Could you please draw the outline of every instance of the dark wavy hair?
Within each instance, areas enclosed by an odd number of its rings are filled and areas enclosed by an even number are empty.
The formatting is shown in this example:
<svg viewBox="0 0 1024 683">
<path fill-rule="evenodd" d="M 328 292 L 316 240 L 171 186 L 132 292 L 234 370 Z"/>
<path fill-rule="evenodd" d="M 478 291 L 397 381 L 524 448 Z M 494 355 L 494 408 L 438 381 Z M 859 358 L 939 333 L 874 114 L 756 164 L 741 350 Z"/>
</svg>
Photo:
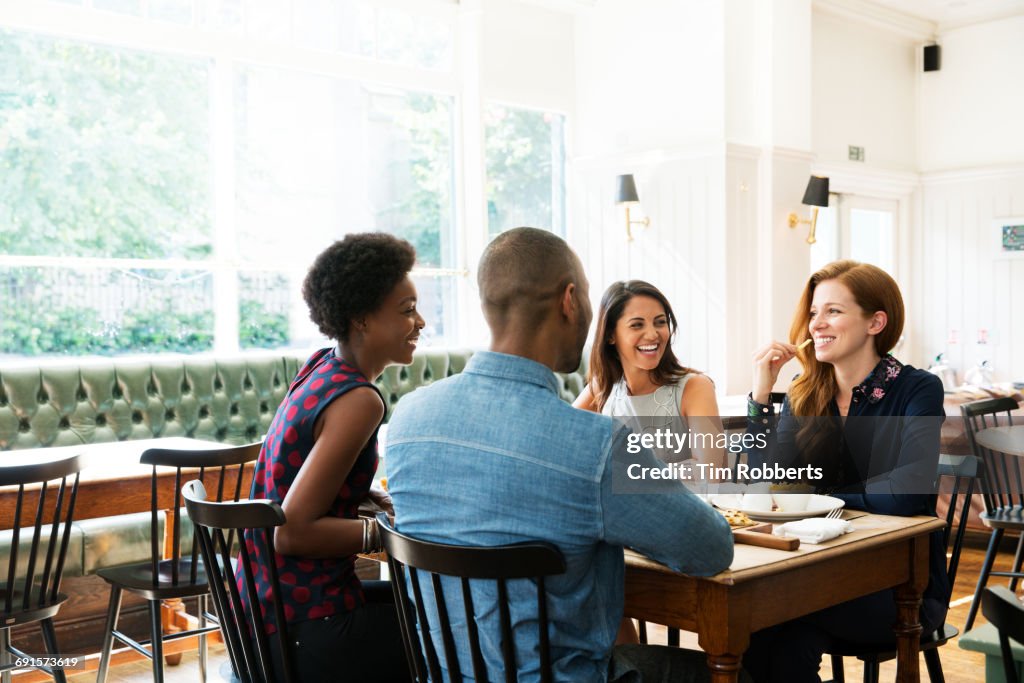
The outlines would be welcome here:
<svg viewBox="0 0 1024 683">
<path fill-rule="evenodd" d="M 662 305 L 669 323 L 670 337 L 658 366 L 650 371 L 652 381 L 659 386 L 672 384 L 685 375 L 696 371 L 680 364 L 670 346 L 676 332 L 677 322 L 668 300 L 660 290 L 650 283 L 640 280 L 616 281 L 604 292 L 600 304 L 597 323 L 590 354 L 588 383 L 598 409 L 603 409 L 615 384 L 623 377 L 623 369 L 617 352 L 611 341 L 614 331 L 627 303 L 636 296 L 645 296 L 655 299 Z"/>
<path fill-rule="evenodd" d="M 378 309 L 397 284 L 411 271 L 416 259 L 415 249 L 409 242 L 386 233 L 375 232 L 350 234 L 326 248 L 314 261 L 303 282 L 302 295 L 309 308 L 311 319 L 325 336 L 344 342 L 348 340 L 352 322 Z"/>
</svg>

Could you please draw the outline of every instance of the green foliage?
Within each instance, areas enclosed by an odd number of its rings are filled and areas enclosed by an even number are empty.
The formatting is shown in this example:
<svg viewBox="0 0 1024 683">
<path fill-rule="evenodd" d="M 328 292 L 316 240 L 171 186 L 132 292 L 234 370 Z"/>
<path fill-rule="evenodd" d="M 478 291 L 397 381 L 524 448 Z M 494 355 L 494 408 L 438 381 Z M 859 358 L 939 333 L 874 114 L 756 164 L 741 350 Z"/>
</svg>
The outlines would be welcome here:
<svg viewBox="0 0 1024 683">
<path fill-rule="evenodd" d="M 4 304 L 0 305 L 0 353 L 27 356 L 54 355 L 118 355 L 130 353 L 161 352 L 175 352 L 190 353 L 212 350 L 213 311 L 197 313 L 169 315 L 159 309 L 127 313 L 119 326 L 102 322 L 96 311 L 73 308 L 49 309 L 41 313 Z"/>
<path fill-rule="evenodd" d="M 0 30 L 0 254 L 153 258 L 205 258 L 211 253 L 208 85 L 208 65 L 204 61 L 152 53 L 140 53 L 40 35 Z"/>
<path fill-rule="evenodd" d="M 143 307 L 119 307 L 115 315 L 104 317 L 100 307 L 82 302 L 82 294 L 127 297 L 122 272 L 69 271 L 58 268 L 0 268 L 0 354 L 31 356 L 62 354 L 71 355 L 108 355 L 168 351 L 189 353 L 210 350 L 213 342 L 213 313 L 202 300 L 207 289 L 197 280 L 197 286 L 187 287 L 174 283 L 143 288 L 141 298 L 136 287 L 134 294 L 145 302 Z M 149 270 L 131 271 L 131 276 L 151 281 Z M 183 303 L 192 310 L 186 313 L 181 310 Z"/>
<path fill-rule="evenodd" d="M 286 312 L 276 312 L 268 311 L 259 301 L 243 299 L 240 304 L 239 315 L 239 343 L 241 348 L 249 349 L 256 348 L 277 348 L 287 345 L 290 341 L 288 316 Z"/>
<path fill-rule="evenodd" d="M 485 150 L 486 164 L 486 194 L 488 201 L 488 233 L 493 235 L 517 226 L 526 225 L 558 231 L 562 230 L 564 190 L 556 197 L 552 186 L 558 182 L 564 183 L 562 162 L 554 163 L 557 158 L 564 156 L 562 125 L 563 117 L 555 114 L 490 105 L 486 112 Z"/>
<path fill-rule="evenodd" d="M 394 121 L 409 137 L 409 152 L 408 169 L 403 169 L 411 176 L 412 184 L 402 194 L 402 199 L 395 205 L 379 212 L 390 220 L 393 233 L 413 244 L 417 251 L 418 263 L 425 266 L 440 267 L 449 264 L 443 256 L 442 236 L 452 231 L 452 162 L 451 99 L 428 94 L 410 93 L 405 98 L 405 106 Z"/>
</svg>

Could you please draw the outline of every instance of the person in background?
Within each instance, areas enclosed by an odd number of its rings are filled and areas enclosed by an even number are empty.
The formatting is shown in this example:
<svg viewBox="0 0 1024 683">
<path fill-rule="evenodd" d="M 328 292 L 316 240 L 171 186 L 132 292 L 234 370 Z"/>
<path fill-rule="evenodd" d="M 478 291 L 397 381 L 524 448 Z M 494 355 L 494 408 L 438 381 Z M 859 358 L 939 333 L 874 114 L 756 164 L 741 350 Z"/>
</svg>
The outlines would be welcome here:
<svg viewBox="0 0 1024 683">
<path fill-rule="evenodd" d="M 546 578 L 551 652 L 555 681 L 694 681 L 710 679 L 703 655 L 676 648 L 633 645 L 612 648 L 624 608 L 624 546 L 629 546 L 677 570 L 704 577 L 728 568 L 733 556 L 733 537 L 723 517 L 675 481 L 664 482 L 663 493 L 641 495 L 613 494 L 613 460 L 626 452 L 629 429 L 604 416 L 575 409 L 559 398 L 557 372 L 573 372 L 579 365 L 591 318 L 587 279 L 577 256 L 560 237 L 536 228 L 517 228 L 500 234 L 488 245 L 479 263 L 478 282 L 484 316 L 492 334 L 490 349 L 473 355 L 463 372 L 407 394 L 397 406 L 388 429 L 389 491 L 393 497 L 398 531 L 420 539 L 465 546 L 491 546 L 538 540 L 554 543 L 566 559 L 566 573 Z M 481 633 L 498 633 L 494 591 L 477 584 L 473 596 Z M 536 613 L 536 589 L 514 581 L 508 587 L 512 615 Z M 448 611 L 464 671 L 468 669 L 468 640 L 461 604 L 450 603 Z M 513 626 L 517 653 L 535 653 L 539 644 L 535 621 L 516 619 Z M 496 639 L 481 639 L 488 671 L 498 678 L 502 660 Z M 523 657 L 518 680 L 537 680 L 537 657 Z M 648 449 L 629 458 L 651 468 L 660 465 Z"/>
<path fill-rule="evenodd" d="M 670 346 L 677 329 L 677 321 L 667 298 L 655 286 L 640 280 L 614 282 L 602 296 L 590 354 L 588 383 L 574 403 L 575 407 L 615 417 L 639 417 L 646 427 L 671 426 L 678 432 L 683 419 L 693 433 L 721 435 L 722 429 L 713 382 L 707 376 L 680 364 Z M 726 465 L 724 449 L 712 446 L 712 440 L 702 440 L 696 449 L 687 444 L 679 453 L 657 453 L 664 462 L 679 462 L 690 458 L 720 467 Z"/>
<path fill-rule="evenodd" d="M 387 582 L 360 582 L 354 572 L 355 554 L 374 550 L 380 545 L 375 521 L 358 519 L 358 506 L 370 497 L 390 510 L 385 492 L 370 488 L 377 466 L 377 434 L 386 412 L 386 402 L 373 382 L 389 364 L 410 364 L 424 322 L 417 309 L 417 291 L 409 276 L 416 254 L 410 243 L 383 233 L 352 234 L 326 248 L 316 259 L 303 282 L 303 294 L 313 321 L 335 344 L 314 353 L 299 371 L 270 426 L 256 466 L 250 498 L 280 502 L 288 521 L 276 530 L 274 541 L 285 612 L 297 675 L 301 681 L 409 681 L 409 674 L 391 590 Z M 269 633 L 276 629 L 265 569 L 254 573 L 261 584 L 259 609 L 264 609 Z M 246 539 L 255 546 L 255 558 L 268 557 L 259 547 L 258 536 Z"/>
<path fill-rule="evenodd" d="M 677 327 L 677 321 L 668 300 L 658 288 L 644 280 L 615 281 L 603 294 L 591 346 L 588 383 L 574 403 L 575 407 L 618 418 L 632 418 L 627 423 L 636 431 L 656 432 L 667 428 L 676 434 L 691 432 L 718 438 L 723 432 L 712 381 L 707 376 L 679 364 L 671 346 Z M 703 438 L 697 448 L 692 448 L 688 440 L 683 448 L 666 449 L 654 452 L 663 462 L 681 462 L 692 458 L 697 462 L 723 467 L 726 463 L 724 449 Z M 617 643 L 637 643 L 638 637 L 631 620 L 625 619 L 621 626 Z M 717 478 L 709 475 L 705 477 L 694 471 L 693 483 L 698 489 Z"/>
<path fill-rule="evenodd" d="M 935 515 L 936 496 L 929 491 L 937 475 L 940 429 L 944 414 L 942 384 L 935 375 L 902 363 L 888 354 L 900 338 L 904 322 L 904 304 L 897 283 L 886 273 L 873 265 L 846 260 L 829 264 L 809 277 L 790 329 L 790 343 L 773 341 L 754 352 L 754 385 L 748 401 L 748 433 L 764 436 L 765 448 L 751 448 L 748 454 L 753 467 L 768 463 L 820 467 L 822 477 L 812 482 L 818 492 L 838 496 L 848 508 L 889 515 Z M 851 601 L 754 634 L 743 664 L 757 682 L 817 683 L 821 657 L 838 641 L 869 644 L 896 643 L 892 628 L 898 617 L 893 589 Z M 930 536 L 930 580 L 919 612 L 925 634 L 943 625 L 951 593 L 946 574 L 945 550 L 941 529 Z M 782 365 L 796 356 L 804 369 L 790 387 L 777 417 L 769 397 Z M 807 339 L 813 340 L 812 348 L 797 348 Z"/>
</svg>

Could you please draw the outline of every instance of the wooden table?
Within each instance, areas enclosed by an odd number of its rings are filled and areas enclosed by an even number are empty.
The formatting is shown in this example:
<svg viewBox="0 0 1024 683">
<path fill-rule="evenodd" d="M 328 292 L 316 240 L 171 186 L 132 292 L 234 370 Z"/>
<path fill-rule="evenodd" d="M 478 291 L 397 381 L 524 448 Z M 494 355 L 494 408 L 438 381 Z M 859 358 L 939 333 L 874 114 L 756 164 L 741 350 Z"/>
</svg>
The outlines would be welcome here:
<svg viewBox="0 0 1024 683">
<path fill-rule="evenodd" d="M 1003 453 L 1024 457 L 1024 425 L 993 427 L 981 430 L 975 434 L 976 442 L 986 448 Z"/>
<path fill-rule="evenodd" d="M 898 681 L 902 683 L 919 682 L 918 650 L 921 631 L 919 612 L 922 593 L 928 582 L 929 534 L 946 523 L 933 517 L 896 517 L 868 515 L 852 521 L 854 532 L 820 545 L 802 545 L 799 550 L 790 552 L 737 544 L 731 568 L 711 578 L 698 578 L 679 574 L 637 553 L 626 551 L 625 615 L 696 632 L 707 659 L 714 683 L 737 682 L 742 653 L 747 649 L 751 633 L 879 590 L 896 587 L 900 623 L 895 629 L 898 639 Z"/>
</svg>

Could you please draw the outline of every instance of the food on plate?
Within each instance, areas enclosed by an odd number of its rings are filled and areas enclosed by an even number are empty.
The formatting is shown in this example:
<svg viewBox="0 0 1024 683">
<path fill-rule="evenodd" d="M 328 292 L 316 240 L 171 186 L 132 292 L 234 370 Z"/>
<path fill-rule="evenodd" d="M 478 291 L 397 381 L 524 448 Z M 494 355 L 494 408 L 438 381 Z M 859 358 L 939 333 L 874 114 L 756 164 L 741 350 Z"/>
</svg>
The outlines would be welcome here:
<svg viewBox="0 0 1024 683">
<path fill-rule="evenodd" d="M 741 511 L 733 509 L 728 509 L 724 510 L 720 510 L 721 513 L 732 528 L 744 527 L 754 525 L 755 523 L 747 514 Z"/>
</svg>

